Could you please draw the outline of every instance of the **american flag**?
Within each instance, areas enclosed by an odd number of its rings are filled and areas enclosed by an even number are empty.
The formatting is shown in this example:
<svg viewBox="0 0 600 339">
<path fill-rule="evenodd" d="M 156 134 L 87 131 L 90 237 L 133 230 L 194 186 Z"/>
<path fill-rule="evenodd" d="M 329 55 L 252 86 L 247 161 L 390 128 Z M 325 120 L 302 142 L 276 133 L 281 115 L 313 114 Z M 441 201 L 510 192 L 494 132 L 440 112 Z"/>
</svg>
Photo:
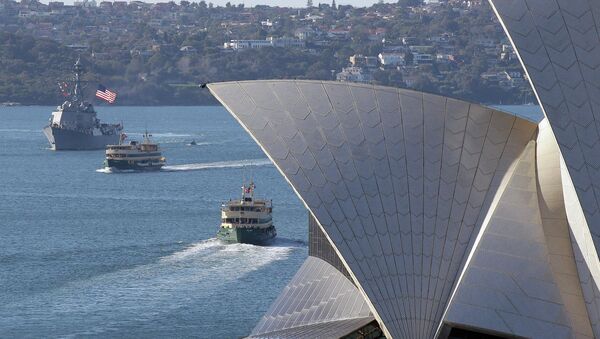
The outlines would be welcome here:
<svg viewBox="0 0 600 339">
<path fill-rule="evenodd" d="M 106 101 L 112 104 L 116 101 L 117 93 L 112 91 L 108 89 L 104 86 L 103 85 L 99 85 L 97 90 L 96 93 L 96 97 L 97 97 Z"/>
</svg>

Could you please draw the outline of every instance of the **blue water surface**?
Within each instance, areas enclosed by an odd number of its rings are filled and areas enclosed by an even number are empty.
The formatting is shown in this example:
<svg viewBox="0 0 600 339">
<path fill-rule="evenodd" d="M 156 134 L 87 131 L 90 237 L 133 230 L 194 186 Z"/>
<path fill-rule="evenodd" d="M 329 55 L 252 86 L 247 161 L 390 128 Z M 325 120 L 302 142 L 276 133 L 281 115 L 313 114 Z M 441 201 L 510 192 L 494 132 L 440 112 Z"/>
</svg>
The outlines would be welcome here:
<svg viewBox="0 0 600 339">
<path fill-rule="evenodd" d="M 0 107 L 0 146 L 0 337 L 170 337 L 237 338 L 248 334 L 306 257 L 307 212 L 289 186 L 259 148 L 227 112 L 220 107 L 101 107 L 99 117 L 106 122 L 123 122 L 130 139 L 140 139 L 146 127 L 161 146 L 169 164 L 165 171 L 157 173 L 101 173 L 103 151 L 51 151 L 41 131 L 51 111 L 52 107 Z M 221 202 L 239 196 L 243 178 L 254 177 L 259 195 L 273 200 L 275 221 L 279 236 L 274 246 L 224 245 L 214 239 L 219 223 Z M 197 141 L 196 147 L 187 145 L 192 140 Z"/>
</svg>

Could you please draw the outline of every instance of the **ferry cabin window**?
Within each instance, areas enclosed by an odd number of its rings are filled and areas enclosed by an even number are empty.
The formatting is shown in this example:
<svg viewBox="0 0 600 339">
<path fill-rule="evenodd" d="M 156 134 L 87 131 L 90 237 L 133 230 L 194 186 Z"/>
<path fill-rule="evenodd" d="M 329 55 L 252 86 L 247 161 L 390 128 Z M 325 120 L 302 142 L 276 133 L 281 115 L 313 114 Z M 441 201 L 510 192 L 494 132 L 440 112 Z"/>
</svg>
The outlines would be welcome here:
<svg viewBox="0 0 600 339">
<path fill-rule="evenodd" d="M 269 220 L 261 220 L 254 218 L 226 218 L 221 220 L 223 221 L 221 222 L 228 223 L 236 223 L 253 224 L 264 223 L 268 221 Z"/>
<path fill-rule="evenodd" d="M 246 206 L 242 206 L 242 207 L 237 206 L 235 207 L 230 207 L 230 211 L 252 211 L 259 212 L 263 211 L 261 208 L 257 207 Z"/>
</svg>

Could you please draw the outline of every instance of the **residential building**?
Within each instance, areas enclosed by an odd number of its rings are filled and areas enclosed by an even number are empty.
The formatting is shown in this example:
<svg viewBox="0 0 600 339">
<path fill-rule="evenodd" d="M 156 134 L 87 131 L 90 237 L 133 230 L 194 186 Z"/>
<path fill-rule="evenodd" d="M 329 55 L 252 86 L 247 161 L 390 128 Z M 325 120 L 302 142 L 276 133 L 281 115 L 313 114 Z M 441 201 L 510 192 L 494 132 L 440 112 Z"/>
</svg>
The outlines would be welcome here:
<svg viewBox="0 0 600 339">
<path fill-rule="evenodd" d="M 239 50 L 246 49 L 252 49 L 268 47 L 295 48 L 302 48 L 305 46 L 305 42 L 301 40 L 290 38 L 278 38 L 270 37 L 265 40 L 232 40 L 229 42 L 224 43 L 223 47 L 227 49 Z"/>
<path fill-rule="evenodd" d="M 365 56 L 360 54 L 356 54 L 349 57 L 349 60 L 353 67 L 364 67 L 373 68 L 378 67 L 378 57 L 369 56 Z"/>
<path fill-rule="evenodd" d="M 337 73 L 336 80 L 341 81 L 347 82 L 368 83 L 372 81 L 372 77 L 370 73 L 366 72 L 360 67 L 347 67 L 343 68 L 341 72 Z"/>
<path fill-rule="evenodd" d="M 406 64 L 405 59 L 405 55 L 401 53 L 380 53 L 378 56 L 379 61 L 382 66 L 387 67 L 392 67 L 401 66 Z"/>
</svg>

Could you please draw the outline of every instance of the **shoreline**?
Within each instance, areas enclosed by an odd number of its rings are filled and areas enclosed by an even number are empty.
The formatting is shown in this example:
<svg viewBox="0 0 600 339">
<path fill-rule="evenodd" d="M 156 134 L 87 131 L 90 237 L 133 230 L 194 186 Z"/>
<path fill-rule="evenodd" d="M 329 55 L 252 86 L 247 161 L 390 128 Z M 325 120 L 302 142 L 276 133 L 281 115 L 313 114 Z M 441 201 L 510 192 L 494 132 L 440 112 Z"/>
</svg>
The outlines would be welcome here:
<svg viewBox="0 0 600 339">
<path fill-rule="evenodd" d="M 99 108 L 114 107 L 217 107 L 222 105 L 218 103 L 206 103 L 208 104 L 182 105 L 171 105 L 167 104 L 161 105 L 146 105 L 138 104 L 116 105 L 93 104 L 94 106 Z M 60 105 L 54 104 L 27 104 L 15 103 L 11 105 L 7 105 L 0 103 L 0 108 L 19 107 L 54 107 Z M 529 103 L 525 104 L 513 103 L 479 103 L 480 105 L 493 107 L 491 106 L 540 106 L 536 103 Z"/>
<path fill-rule="evenodd" d="M 106 105 L 92 104 L 96 107 L 102 108 L 111 107 L 207 107 L 205 106 L 215 107 L 222 106 L 219 104 L 208 104 L 186 105 L 167 105 L 169 104 L 161 105 L 139 105 L 133 104 L 129 105 Z M 18 103 L 20 104 L 8 105 L 0 104 L 0 108 L 5 108 L 26 107 L 55 107 L 61 105 L 53 104 L 22 104 Z"/>
</svg>

